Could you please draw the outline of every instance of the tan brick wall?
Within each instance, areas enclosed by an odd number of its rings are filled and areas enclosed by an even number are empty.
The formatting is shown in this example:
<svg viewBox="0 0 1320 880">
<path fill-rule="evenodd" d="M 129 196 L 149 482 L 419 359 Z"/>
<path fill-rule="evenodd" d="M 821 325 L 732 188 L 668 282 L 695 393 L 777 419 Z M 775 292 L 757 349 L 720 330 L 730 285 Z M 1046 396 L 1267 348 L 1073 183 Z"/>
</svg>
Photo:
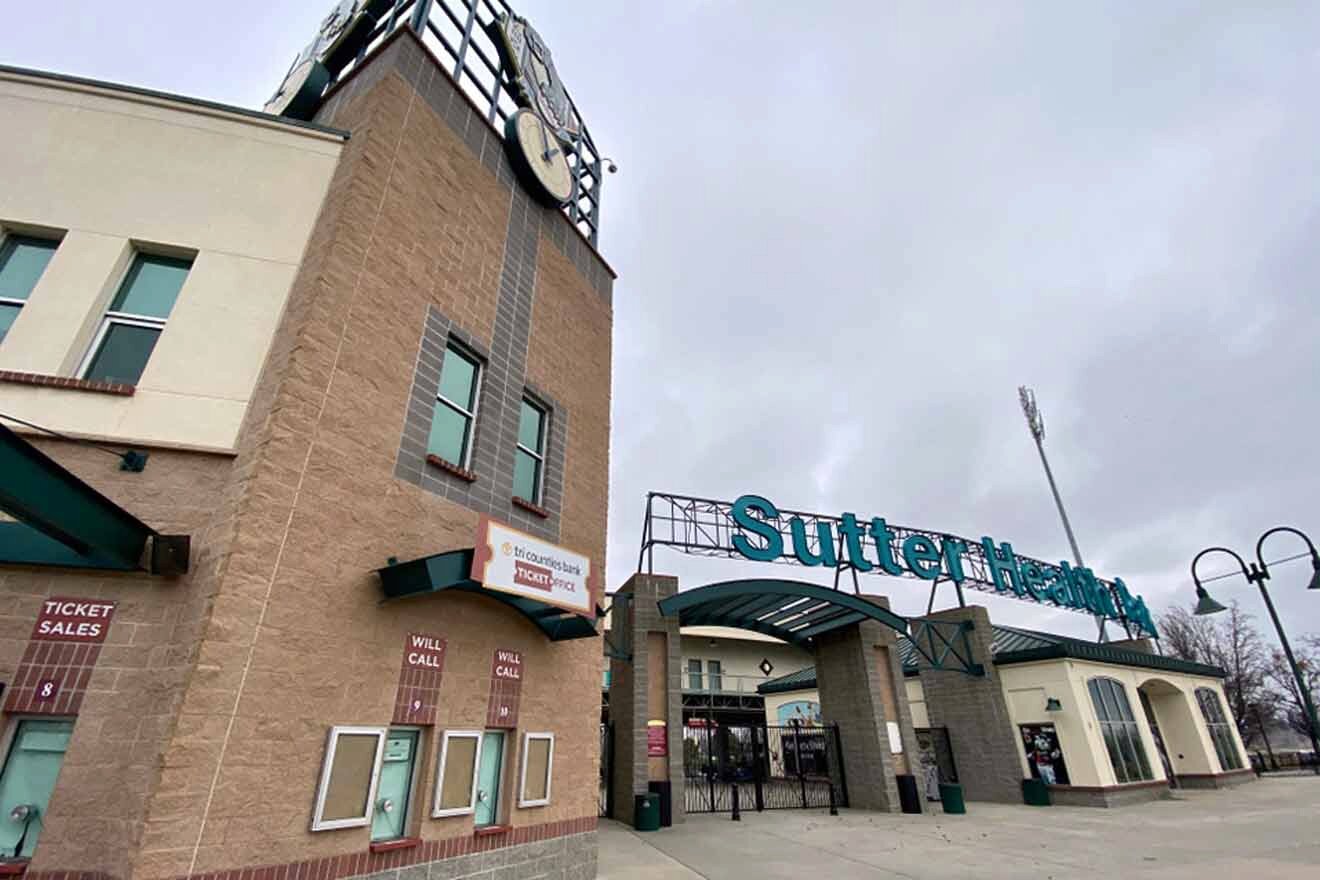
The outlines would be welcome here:
<svg viewBox="0 0 1320 880">
<path fill-rule="evenodd" d="M 367 828 L 310 834 L 308 828 L 327 732 L 332 724 L 389 724 L 405 635 L 416 630 L 449 638 L 437 726 L 479 727 L 484 719 L 492 653 L 497 646 L 523 651 L 526 669 L 519 731 L 548 730 L 557 733 L 553 800 L 549 807 L 509 811 L 513 825 L 528 826 L 595 815 L 600 644 L 593 639 L 555 644 L 501 603 L 475 595 L 431 596 L 382 607 L 376 569 L 392 555 L 404 559 L 473 545 L 476 514 L 392 476 L 425 309 L 434 303 L 473 336 L 490 343 L 510 194 L 398 74 L 390 73 L 339 106 L 334 123 L 353 130 L 249 413 L 232 489 L 238 499 L 233 554 L 217 575 L 214 607 L 152 807 L 134 877 L 154 878 L 365 851 Z M 538 287 L 532 346 L 542 346 L 540 321 L 590 325 L 576 360 L 536 359 L 530 379 L 561 399 L 571 411 L 562 542 L 604 559 L 608 433 L 609 313 L 566 264 L 550 255 Z M 414 832 L 427 839 L 471 834 L 471 818 L 414 819 Z M 418 788 L 423 803 L 433 794 L 436 735 L 426 737 L 427 768 Z"/>
<path fill-rule="evenodd" d="M 162 771 L 162 753 L 171 731 L 208 601 L 201 586 L 225 542 L 220 497 L 233 462 L 228 456 L 154 449 L 143 473 L 121 472 L 115 458 L 91 447 L 62 441 L 30 438 L 33 443 L 76 475 L 159 531 L 193 536 L 192 572 L 178 580 L 124 573 L 17 567 L 0 567 L 0 680 L 10 682 L 45 597 L 53 595 L 114 600 L 117 604 L 107 638 L 75 724 L 69 748 L 41 829 L 33 870 L 72 868 L 126 877 L 141 835 L 149 795 Z"/>
</svg>

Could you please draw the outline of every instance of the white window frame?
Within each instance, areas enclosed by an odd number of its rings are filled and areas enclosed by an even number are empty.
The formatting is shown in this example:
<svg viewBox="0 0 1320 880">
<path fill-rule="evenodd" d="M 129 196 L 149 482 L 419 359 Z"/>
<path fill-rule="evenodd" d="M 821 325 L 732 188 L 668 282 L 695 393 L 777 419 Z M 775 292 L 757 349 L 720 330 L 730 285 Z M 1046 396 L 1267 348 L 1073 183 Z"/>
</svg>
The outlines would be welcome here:
<svg viewBox="0 0 1320 880">
<path fill-rule="evenodd" d="M 148 328 L 157 330 L 159 335 L 166 327 L 166 319 L 159 319 L 134 315 L 127 313 L 107 311 L 93 340 L 78 369 L 78 377 L 86 378 L 96 357 L 99 353 L 111 326 L 115 324 Z"/>
<path fill-rule="evenodd" d="M 533 491 L 535 497 L 523 499 L 539 506 L 543 500 L 543 489 L 545 477 L 545 455 L 548 443 L 551 413 L 550 408 L 525 391 L 520 398 L 520 403 L 526 402 L 542 414 L 539 439 L 542 449 L 539 453 L 523 445 L 519 439 L 516 443 L 516 447 L 536 459 L 538 463 Z"/>
<path fill-rule="evenodd" d="M 552 790 L 555 734 L 550 732 L 528 732 L 524 734 L 517 807 L 524 808 L 545 806 L 550 803 Z M 532 800 L 525 799 L 528 766 L 529 745 L 534 740 L 545 740 L 549 742 L 546 771 L 546 790 L 544 798 Z"/>
<path fill-rule="evenodd" d="M 484 731 L 480 730 L 446 730 L 443 735 L 440 757 L 437 773 L 431 816 L 437 818 L 473 814 L 475 810 L 476 798 L 478 786 L 480 762 Z M 441 808 L 440 804 L 450 740 L 455 738 L 467 738 L 476 740 L 476 747 L 474 751 L 472 769 L 472 784 L 467 807 Z"/>
<path fill-rule="evenodd" d="M 62 243 L 62 238 L 53 238 L 10 231 L 0 228 L 0 247 L 10 238 L 13 237 L 50 242 L 54 244 L 55 248 L 49 259 L 53 260 L 56 252 Z M 20 313 L 29 300 L 0 296 L 0 306 L 9 306 L 16 307 Z M 34 284 L 33 291 L 29 291 L 29 298 L 36 288 Z M 41 276 L 39 276 L 35 284 L 39 284 Z M 44 268 L 41 274 L 44 275 Z"/>
<path fill-rule="evenodd" d="M 388 727 L 370 726 L 333 726 L 330 730 L 316 800 L 311 828 L 312 832 L 347 828 L 370 826 L 373 817 L 376 795 Z M 375 735 L 377 740 L 372 773 L 366 803 L 366 812 L 364 816 L 333 820 L 322 819 L 338 739 L 340 735 Z"/>
<path fill-rule="evenodd" d="M 451 338 L 446 343 L 441 360 L 441 376 L 443 376 L 444 356 L 451 350 L 475 366 L 473 382 L 473 405 L 471 411 L 441 394 L 439 383 L 436 392 L 436 405 L 446 405 L 470 421 L 470 425 L 462 461 L 452 463 L 464 469 L 469 469 L 475 446 L 477 421 L 481 400 L 481 392 L 485 369 L 484 361 L 471 350 Z"/>
</svg>

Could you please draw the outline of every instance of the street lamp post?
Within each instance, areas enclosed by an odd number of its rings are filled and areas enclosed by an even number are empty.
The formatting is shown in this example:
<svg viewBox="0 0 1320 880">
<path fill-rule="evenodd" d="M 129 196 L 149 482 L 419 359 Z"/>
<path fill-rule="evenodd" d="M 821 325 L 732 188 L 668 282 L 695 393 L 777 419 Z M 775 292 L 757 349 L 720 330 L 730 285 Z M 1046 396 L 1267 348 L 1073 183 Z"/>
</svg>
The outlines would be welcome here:
<svg viewBox="0 0 1320 880">
<path fill-rule="evenodd" d="M 1271 575 L 1262 555 L 1264 541 L 1277 532 L 1288 532 L 1301 537 L 1306 543 L 1311 555 L 1313 573 L 1308 586 L 1308 590 L 1320 590 L 1320 554 L 1312 541 L 1305 533 L 1289 526 L 1278 526 L 1267 531 L 1259 538 L 1256 547 L 1256 560 L 1249 564 L 1235 551 L 1219 546 L 1203 549 L 1193 560 L 1191 569 L 1198 599 L 1194 614 L 1205 615 L 1222 612 L 1227 608 L 1209 596 L 1196 573 L 1196 567 L 1201 558 L 1213 552 L 1227 553 L 1237 561 L 1246 580 L 1257 585 L 1267 608 L 1301 695 L 1307 718 L 1315 762 L 1314 772 L 1320 776 L 1320 725 L 1307 683 L 1295 659 L 1292 650 L 1265 584 Z"/>
</svg>

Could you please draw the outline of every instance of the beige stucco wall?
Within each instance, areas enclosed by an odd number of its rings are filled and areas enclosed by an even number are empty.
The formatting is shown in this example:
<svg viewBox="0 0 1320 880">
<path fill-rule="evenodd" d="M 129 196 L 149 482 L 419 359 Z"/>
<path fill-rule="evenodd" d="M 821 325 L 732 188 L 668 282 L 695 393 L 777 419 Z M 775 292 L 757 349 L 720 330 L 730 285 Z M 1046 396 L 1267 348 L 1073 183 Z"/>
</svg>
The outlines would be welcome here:
<svg viewBox="0 0 1320 880">
<path fill-rule="evenodd" d="M 1141 706 L 1139 688 L 1147 685 L 1175 774 L 1223 773 L 1194 696 L 1196 687 L 1213 687 L 1227 712 L 1229 707 L 1220 680 L 1130 667 L 1062 660 L 999 667 L 999 671 L 1013 724 L 1054 723 L 1073 786 L 1113 786 L 1118 784 L 1106 750 L 1087 687 L 1088 680 L 1101 675 L 1122 682 L 1140 731 L 1143 745 L 1155 780 L 1168 779 Z M 1061 711 L 1045 712 L 1046 698 L 1055 697 L 1062 703 Z M 1246 754 L 1234 728 L 1233 733 L 1244 762 Z M 1025 754 L 1019 754 L 1024 775 L 1028 775 Z"/>
<path fill-rule="evenodd" d="M 785 642 L 741 630 L 712 627 L 689 627 L 683 629 L 681 643 L 682 658 L 681 671 L 683 688 L 689 687 L 688 660 L 694 659 L 702 660 L 703 686 L 708 686 L 704 676 L 707 671 L 707 660 L 718 660 L 721 664 L 724 691 L 738 689 L 754 694 L 760 683 L 800 670 L 813 664 L 813 658 L 811 654 Z M 762 659 L 768 659 L 774 667 L 771 674 L 766 676 L 759 668 Z"/>
<path fill-rule="evenodd" d="M 165 253 L 195 254 L 195 261 L 133 396 L 125 397 L 0 382 L 0 410 L 66 433 L 158 445 L 230 451 L 342 147 L 339 136 L 162 98 L 0 72 L 0 116 L 13 136 L 0 138 L 0 231 L 62 233 L 63 240 L 0 348 L 0 370 L 75 377 L 137 245 Z"/>
</svg>

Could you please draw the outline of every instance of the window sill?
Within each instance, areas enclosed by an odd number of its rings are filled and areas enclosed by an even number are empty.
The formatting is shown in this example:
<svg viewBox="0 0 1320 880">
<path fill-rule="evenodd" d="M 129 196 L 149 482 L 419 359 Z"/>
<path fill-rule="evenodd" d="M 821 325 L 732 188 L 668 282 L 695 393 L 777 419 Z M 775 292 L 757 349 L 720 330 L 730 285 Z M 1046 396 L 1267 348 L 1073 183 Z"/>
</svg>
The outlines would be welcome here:
<svg viewBox="0 0 1320 880">
<path fill-rule="evenodd" d="M 511 832 L 513 830 L 511 825 L 491 825 L 487 826 L 478 827 L 474 829 L 474 837 L 480 838 L 494 836 Z"/>
<path fill-rule="evenodd" d="M 548 510 L 526 499 L 519 496 L 512 496 L 512 504 L 535 515 L 542 518 L 547 518 L 551 515 Z"/>
<path fill-rule="evenodd" d="M 381 853 L 390 852 L 414 848 L 420 846 L 421 842 L 421 838 L 401 838 L 393 840 L 374 842 L 370 843 L 369 850 L 372 853 Z"/>
<path fill-rule="evenodd" d="M 474 482 L 477 478 L 476 474 L 453 463 L 432 454 L 428 454 L 426 458 L 427 463 L 445 472 L 468 482 Z"/>
<path fill-rule="evenodd" d="M 33 373 L 0 370 L 0 382 L 60 388 L 123 396 L 134 396 L 136 386 L 126 384 Z"/>
</svg>

